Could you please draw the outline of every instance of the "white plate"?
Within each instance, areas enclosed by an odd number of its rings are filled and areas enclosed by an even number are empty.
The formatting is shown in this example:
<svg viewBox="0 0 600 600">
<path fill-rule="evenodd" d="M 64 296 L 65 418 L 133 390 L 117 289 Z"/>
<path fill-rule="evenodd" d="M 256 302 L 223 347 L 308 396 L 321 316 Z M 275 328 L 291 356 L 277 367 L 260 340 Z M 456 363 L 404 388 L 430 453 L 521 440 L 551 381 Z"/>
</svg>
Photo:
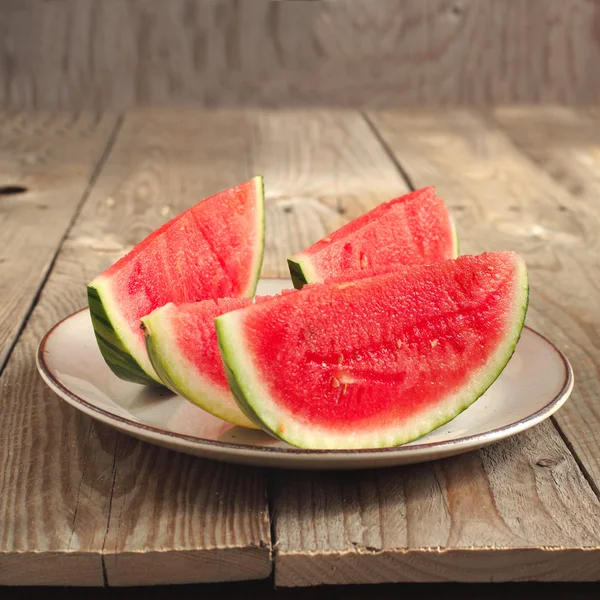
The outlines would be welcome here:
<svg viewBox="0 0 600 600">
<path fill-rule="evenodd" d="M 373 450 L 300 450 L 260 432 L 230 425 L 212 416 L 178 396 L 164 389 L 152 389 L 118 379 L 105 364 L 96 344 L 88 310 L 84 309 L 66 318 L 53 327 L 41 341 L 37 356 L 37 366 L 43 378 L 53 391 L 77 409 L 119 430 L 143 440 L 175 450 L 212 459 L 259 466 L 305 469 L 352 469 L 382 467 L 426 461 L 458 454 L 488 445 L 529 428 L 549 417 L 566 401 L 573 387 L 573 374 L 568 360 L 551 342 L 531 329 L 525 328 L 512 359 L 498 379 L 478 401 L 452 421 L 414 442 L 398 447 Z M 258 293 L 271 294 L 290 286 L 289 280 L 260 280 Z"/>
</svg>

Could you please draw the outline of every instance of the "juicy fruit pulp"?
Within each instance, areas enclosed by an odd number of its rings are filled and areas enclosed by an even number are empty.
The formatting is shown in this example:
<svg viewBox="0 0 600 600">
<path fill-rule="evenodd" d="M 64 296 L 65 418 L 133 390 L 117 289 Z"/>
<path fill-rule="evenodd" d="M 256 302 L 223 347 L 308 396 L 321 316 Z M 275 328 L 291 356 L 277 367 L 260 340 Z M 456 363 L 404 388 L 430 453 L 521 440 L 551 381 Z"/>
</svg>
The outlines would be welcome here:
<svg viewBox="0 0 600 600">
<path fill-rule="evenodd" d="M 240 410 L 229 389 L 219 351 L 214 322 L 215 317 L 251 304 L 252 300 L 245 298 L 229 298 L 177 305 L 170 303 L 154 311 L 149 315 L 142 318 L 148 353 L 152 364 L 161 379 L 171 390 L 194 403 L 215 416 L 234 424 L 252 428 L 257 428 Z"/>
<path fill-rule="evenodd" d="M 88 287 L 89 307 L 98 344 L 106 361 L 115 374 L 122 378 L 140 383 L 161 383 L 148 357 L 140 324 L 140 318 L 169 302 L 180 303 L 198 301 L 210 298 L 252 296 L 255 290 L 262 261 L 264 242 L 264 206 L 262 177 L 258 176 L 247 182 L 206 199 L 172 220 L 140 242 L 133 250 L 92 281 Z"/>
<path fill-rule="evenodd" d="M 512 252 L 497 252 L 420 266 L 402 267 L 395 272 L 350 282 L 307 286 L 304 290 L 223 315 L 216 319 L 218 338 L 229 382 L 242 409 L 262 428 L 296 446 L 310 448 L 362 448 L 395 446 L 415 439 L 455 417 L 477 399 L 499 375 L 513 353 L 523 326 L 528 300 L 527 272 L 523 261 Z"/>
<path fill-rule="evenodd" d="M 377 273 L 395 265 L 427 264 L 454 258 L 458 255 L 458 244 L 455 229 L 444 202 L 436 195 L 432 187 L 420 189 L 381 205 L 347 224 L 300 253 L 287 260 L 295 287 L 299 288 L 306 283 L 321 282 L 341 276 L 348 272 L 368 269 Z"/>
</svg>

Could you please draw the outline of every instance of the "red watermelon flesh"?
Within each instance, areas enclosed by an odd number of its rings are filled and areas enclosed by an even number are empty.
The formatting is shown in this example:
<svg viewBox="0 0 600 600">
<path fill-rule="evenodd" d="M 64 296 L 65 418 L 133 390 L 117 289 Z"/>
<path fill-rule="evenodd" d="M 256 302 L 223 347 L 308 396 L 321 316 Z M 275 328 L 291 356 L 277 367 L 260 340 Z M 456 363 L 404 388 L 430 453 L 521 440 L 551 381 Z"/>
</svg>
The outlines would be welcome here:
<svg viewBox="0 0 600 600">
<path fill-rule="evenodd" d="M 413 440 L 449 421 L 475 401 L 500 374 L 512 354 L 521 333 L 528 301 L 527 271 L 523 262 L 514 252 L 496 252 L 421 266 L 408 266 L 383 275 L 347 282 L 307 286 L 304 290 L 224 315 L 216 319 L 219 342 L 231 388 L 240 406 L 262 428 L 296 446 L 307 448 L 361 448 L 394 446 Z"/>
<path fill-rule="evenodd" d="M 169 302 L 178 304 L 222 297 L 253 297 L 262 261 L 264 242 L 264 213 L 262 177 L 258 176 L 247 182 L 205 199 L 164 225 L 141 242 L 130 252 L 93 280 L 88 287 L 89 306 L 98 343 L 105 359 L 114 372 L 122 378 L 143 383 L 160 381 L 148 358 L 140 325 L 140 318 Z"/>
<path fill-rule="evenodd" d="M 227 312 L 250 305 L 253 301 L 248 298 L 228 298 L 177 305 L 169 303 L 142 318 L 148 353 L 153 366 L 163 382 L 173 391 L 217 417 L 234 424 L 253 428 L 257 428 L 238 407 L 229 389 L 219 351 L 214 322 L 215 318 Z"/>
<path fill-rule="evenodd" d="M 391 264 L 409 265 L 414 264 L 425 264 L 455 258 L 458 253 L 458 243 L 454 226 L 444 202 L 436 194 L 434 188 L 427 187 L 380 205 L 330 234 L 302 252 L 287 260 L 295 287 L 301 287 L 304 283 L 322 282 L 355 270 L 372 268 L 376 271 Z"/>
</svg>

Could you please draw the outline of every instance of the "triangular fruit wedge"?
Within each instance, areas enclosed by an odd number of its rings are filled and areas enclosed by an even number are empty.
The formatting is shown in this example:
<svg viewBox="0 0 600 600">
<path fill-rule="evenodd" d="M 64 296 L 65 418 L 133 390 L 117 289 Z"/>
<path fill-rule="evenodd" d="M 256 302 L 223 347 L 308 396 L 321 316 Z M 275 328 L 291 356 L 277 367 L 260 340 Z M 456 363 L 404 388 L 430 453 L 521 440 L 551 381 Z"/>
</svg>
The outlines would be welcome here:
<svg viewBox="0 0 600 600">
<path fill-rule="evenodd" d="M 148 354 L 154 368 L 167 387 L 213 415 L 236 425 L 252 428 L 258 428 L 239 408 L 229 388 L 220 355 L 214 321 L 216 317 L 230 311 L 249 306 L 253 301 L 248 298 L 234 298 L 230 299 L 206 300 L 201 302 L 178 305 L 170 303 L 154 311 L 142 319 Z"/>
<path fill-rule="evenodd" d="M 418 438 L 452 419 L 478 399 L 500 374 L 514 352 L 523 327 L 528 303 L 527 267 L 516 253 L 496 252 L 419 266 L 400 267 L 397 271 L 349 282 L 315 285 L 217 317 L 215 324 L 228 379 L 240 407 L 266 431 L 298 447 L 313 449 L 375 448 L 400 445 Z"/>
<path fill-rule="evenodd" d="M 93 280 L 88 287 L 88 301 L 96 338 L 104 359 L 115 374 L 123 379 L 145 384 L 161 382 L 148 358 L 143 332 L 140 327 L 140 318 L 169 302 L 182 303 L 225 297 L 253 297 L 262 263 L 264 244 L 264 199 L 262 177 L 256 176 L 252 180 L 205 199 L 173 219 L 151 234 L 117 262 Z"/>
<path fill-rule="evenodd" d="M 287 260 L 294 286 L 298 288 L 307 283 L 323 282 L 350 272 L 363 269 L 380 272 L 393 264 L 407 265 L 416 264 L 427 264 L 454 258 L 458 255 L 458 240 L 453 222 L 444 203 L 436 194 L 434 188 L 426 187 L 380 205 L 345 225 L 298 254 Z"/>
</svg>

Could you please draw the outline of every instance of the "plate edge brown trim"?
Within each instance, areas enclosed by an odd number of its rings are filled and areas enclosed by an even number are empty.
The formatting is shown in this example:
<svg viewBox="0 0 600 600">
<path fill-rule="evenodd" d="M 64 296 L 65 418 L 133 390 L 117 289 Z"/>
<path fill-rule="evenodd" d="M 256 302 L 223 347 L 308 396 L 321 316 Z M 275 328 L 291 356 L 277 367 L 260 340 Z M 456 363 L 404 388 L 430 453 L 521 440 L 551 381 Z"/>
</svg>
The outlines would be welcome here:
<svg viewBox="0 0 600 600">
<path fill-rule="evenodd" d="M 75 394 L 60 382 L 53 374 L 46 363 L 44 356 L 45 346 L 55 330 L 64 323 L 89 309 L 83 308 L 58 321 L 43 337 L 38 347 L 37 354 L 38 368 L 52 384 L 75 402 L 84 406 L 93 412 L 101 414 L 110 420 L 116 420 L 133 428 L 159 435 L 187 441 L 197 445 L 241 450 L 255 454 L 265 453 L 274 454 L 289 454 L 305 456 L 316 455 L 322 456 L 373 455 L 377 456 L 393 452 L 400 453 L 404 451 L 425 450 L 433 448 L 447 448 L 459 444 L 484 440 L 501 432 L 505 432 L 513 428 L 544 416 L 557 403 L 562 399 L 567 391 L 572 387 L 574 378 L 572 368 L 566 356 L 545 336 L 528 326 L 523 327 L 543 340 L 553 349 L 562 361 L 565 372 L 565 379 L 562 387 L 550 402 L 531 415 L 507 425 L 481 433 L 440 442 L 431 442 L 422 444 L 394 446 L 385 448 L 312 450 L 295 448 L 258 447 L 245 444 L 236 444 L 196 437 L 161 429 L 125 418 L 100 408 Z"/>
</svg>

